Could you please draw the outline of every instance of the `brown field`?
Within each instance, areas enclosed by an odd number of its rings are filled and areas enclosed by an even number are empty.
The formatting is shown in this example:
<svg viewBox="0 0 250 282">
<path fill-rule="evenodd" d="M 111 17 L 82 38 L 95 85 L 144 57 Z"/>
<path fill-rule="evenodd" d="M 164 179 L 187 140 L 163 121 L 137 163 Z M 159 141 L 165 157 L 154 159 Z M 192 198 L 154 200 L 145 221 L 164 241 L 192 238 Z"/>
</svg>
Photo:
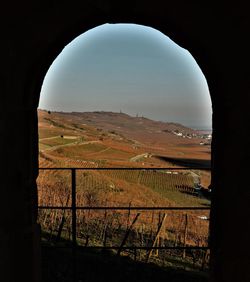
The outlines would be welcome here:
<svg viewBox="0 0 250 282">
<path fill-rule="evenodd" d="M 134 156 L 146 153 L 150 153 L 150 158 L 143 158 L 137 161 L 139 166 L 150 167 L 164 167 L 173 165 L 172 162 L 159 160 L 156 156 L 179 159 L 198 160 L 202 162 L 210 163 L 210 145 L 201 146 L 200 143 L 203 139 L 198 136 L 191 139 L 180 137 L 173 134 L 171 130 L 176 130 L 181 131 L 187 134 L 197 133 L 196 131 L 178 124 L 157 122 L 144 118 L 134 118 L 124 114 L 108 113 L 104 112 L 82 113 L 71 113 L 53 112 L 49 114 L 45 111 L 39 110 L 39 129 L 40 147 L 43 152 L 61 158 L 65 157 L 75 159 L 87 160 L 100 162 L 101 161 L 109 166 L 118 161 L 120 162 L 124 161 L 124 164 L 134 166 L 130 160 Z M 54 145 L 54 150 L 47 151 L 48 146 L 53 149 Z M 79 140 L 79 144 L 75 146 L 76 140 Z M 56 146 L 69 144 L 58 148 Z M 68 145 L 72 142 L 72 146 Z M 91 144 L 87 142 L 94 142 Z"/>
<path fill-rule="evenodd" d="M 210 170 L 181 170 L 182 167 L 193 166 L 200 166 L 208 168 L 210 164 L 210 145 L 199 145 L 203 138 L 195 131 L 177 124 L 157 122 L 142 118 L 133 118 L 123 114 L 98 112 L 90 113 L 61 113 L 53 112 L 49 113 L 39 110 L 39 167 L 46 167 L 111 168 L 151 168 L 151 170 L 78 170 L 76 175 L 77 193 L 77 206 L 126 206 L 128 210 L 78 210 L 77 215 L 77 230 L 79 243 L 93 245 L 107 244 L 112 245 L 119 244 L 126 229 L 135 217 L 138 211 L 130 210 L 131 207 L 144 207 L 198 206 L 202 207 L 210 205 L 210 200 L 197 194 L 194 183 L 198 179 L 203 187 L 207 188 L 210 183 Z M 185 227 L 186 217 L 188 217 L 188 231 L 185 245 L 206 245 L 208 238 L 208 221 L 201 218 L 210 216 L 208 211 L 159 211 L 141 211 L 129 240 L 131 244 L 150 244 L 162 217 L 167 216 L 160 238 L 162 244 L 183 244 L 183 234 Z M 39 194 L 39 205 L 66 206 L 71 204 L 71 178 L 70 171 L 51 170 L 47 171 L 41 170 L 37 181 Z M 53 211 L 40 210 L 39 215 L 39 220 L 44 231 L 57 236 L 70 237 L 71 216 L 69 211 L 51 210 Z M 197 134 L 191 138 L 183 138 L 174 134 L 173 129 L 186 134 Z M 175 168 L 175 171 L 160 170 L 153 170 L 168 167 Z M 143 243 L 140 236 L 147 238 Z"/>
</svg>

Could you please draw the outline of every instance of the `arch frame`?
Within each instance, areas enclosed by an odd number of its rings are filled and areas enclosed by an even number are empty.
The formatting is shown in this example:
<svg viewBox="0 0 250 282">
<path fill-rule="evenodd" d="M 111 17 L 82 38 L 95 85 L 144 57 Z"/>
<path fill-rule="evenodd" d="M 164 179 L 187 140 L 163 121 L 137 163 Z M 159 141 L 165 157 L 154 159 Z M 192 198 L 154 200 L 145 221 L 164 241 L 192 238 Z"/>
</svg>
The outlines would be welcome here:
<svg viewBox="0 0 250 282">
<path fill-rule="evenodd" d="M 0 257 L 2 277 L 7 277 L 6 281 L 14 281 L 18 277 L 28 282 L 40 280 L 39 267 L 39 255 L 38 232 L 35 213 L 36 202 L 35 183 L 38 172 L 38 152 L 37 109 L 42 82 L 50 65 L 66 44 L 86 30 L 104 23 L 134 23 L 151 26 L 165 34 L 178 44 L 191 52 L 202 70 L 207 80 L 211 96 L 213 111 L 212 174 L 212 184 L 214 188 L 212 194 L 211 233 L 211 281 L 250 281 L 248 272 L 249 260 L 248 252 L 250 248 L 249 241 L 250 231 L 241 229 L 250 214 L 248 206 L 249 192 L 244 189 L 248 168 L 235 169 L 230 163 L 244 163 L 250 154 L 248 146 L 250 139 L 243 129 L 249 119 L 248 100 L 247 94 L 249 70 L 244 65 L 248 52 L 247 36 L 249 21 L 244 5 L 233 6 L 223 1 L 219 4 L 205 3 L 202 7 L 193 1 L 181 4 L 172 2 L 160 1 L 153 3 L 149 1 L 128 1 L 118 5 L 116 1 L 83 1 L 77 0 L 69 6 L 67 1 L 61 1 L 60 6 L 47 1 L 32 3 L 26 0 L 13 12 L 13 7 L 6 5 L 1 21 L 10 24 L 1 26 L 4 43 L 0 48 L 5 56 L 3 60 L 3 83 L 0 87 L 3 93 L 0 116 L 3 127 L 2 132 L 6 139 L 0 143 L 3 168 L 1 175 L 3 185 L 2 194 L 6 201 L 1 207 L 0 220 L 2 231 L 0 238 L 1 244 L 6 246 L 6 242 L 15 246 L 5 248 Z M 21 255 L 15 257 L 17 249 L 20 255 L 26 250 L 29 259 L 23 263 Z M 238 236 L 242 240 L 232 247 L 232 243 Z M 10 267 L 14 267 L 18 272 L 9 272 Z M 245 146 L 244 152 L 234 150 Z M 24 137 L 17 142 L 16 135 Z M 236 38 L 232 42 L 232 32 Z M 13 162 L 18 154 L 18 161 Z M 12 211 L 9 206 L 14 203 Z M 20 214 L 19 220 L 15 217 Z M 16 235 L 18 240 L 13 240 Z"/>
</svg>

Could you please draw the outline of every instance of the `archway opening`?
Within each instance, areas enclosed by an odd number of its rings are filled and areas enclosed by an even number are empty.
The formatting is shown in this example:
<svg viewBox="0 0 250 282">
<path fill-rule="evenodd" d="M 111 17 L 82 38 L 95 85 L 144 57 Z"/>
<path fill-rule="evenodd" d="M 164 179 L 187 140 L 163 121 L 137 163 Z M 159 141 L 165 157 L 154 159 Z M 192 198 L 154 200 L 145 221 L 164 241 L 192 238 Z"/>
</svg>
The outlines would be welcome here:
<svg viewBox="0 0 250 282">
<path fill-rule="evenodd" d="M 58 242 L 64 240 L 88 247 L 109 247 L 120 255 L 132 255 L 122 249 L 127 243 L 132 250 L 135 244 L 149 249 L 140 253 L 142 260 L 161 261 L 172 255 L 166 248 L 165 254 L 153 253 L 152 247 L 169 247 L 175 244 L 180 247 L 206 245 L 208 240 L 208 211 L 185 211 L 166 212 L 166 207 L 209 207 L 210 203 L 209 199 L 211 139 L 211 102 L 205 78 L 192 56 L 161 33 L 149 27 L 127 24 L 106 24 L 84 33 L 69 44 L 57 58 L 50 68 L 44 81 L 39 108 L 39 150 L 40 166 L 48 168 L 41 172 L 38 181 L 40 206 L 52 206 L 58 208 L 52 213 L 41 212 L 39 220 L 44 230 L 44 238 Z M 71 225 L 71 211 L 57 209 L 63 206 L 70 207 L 73 200 L 71 193 L 72 183 L 72 172 L 76 177 L 76 200 L 75 205 L 81 208 L 74 213 L 76 226 Z M 184 249 L 180 256 L 185 262 L 176 262 L 176 266 L 188 263 L 194 254 Z M 200 268 L 206 264 L 201 251 L 198 264 Z M 69 171 L 57 169 L 49 170 L 50 167 L 59 168 L 70 168 Z M 165 222 L 167 214 L 169 219 L 168 227 Z"/>
</svg>

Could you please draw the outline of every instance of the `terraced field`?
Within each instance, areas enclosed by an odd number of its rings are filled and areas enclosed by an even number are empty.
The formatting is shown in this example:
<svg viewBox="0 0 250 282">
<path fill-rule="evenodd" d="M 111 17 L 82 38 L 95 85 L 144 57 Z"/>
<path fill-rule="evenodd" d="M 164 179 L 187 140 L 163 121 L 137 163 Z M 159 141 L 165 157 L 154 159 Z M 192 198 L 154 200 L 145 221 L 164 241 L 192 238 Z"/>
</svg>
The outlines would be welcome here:
<svg viewBox="0 0 250 282">
<path fill-rule="evenodd" d="M 131 233 L 127 239 L 127 244 L 134 246 L 150 246 L 159 226 L 164 217 L 164 223 L 158 244 L 165 245 L 184 245 L 184 231 L 187 229 L 185 237 L 185 244 L 194 245 L 206 245 L 208 240 L 209 211 L 164 211 L 161 207 L 190 206 L 206 207 L 210 205 L 210 200 L 205 198 L 198 194 L 195 188 L 197 180 L 206 188 L 210 183 L 210 173 L 206 171 L 181 170 L 181 166 L 171 162 L 171 158 L 176 160 L 181 153 L 181 159 L 189 160 L 191 150 L 200 163 L 209 163 L 209 155 L 204 151 L 208 149 L 194 145 L 190 146 L 183 141 L 179 141 L 176 136 L 165 132 L 159 137 L 159 129 L 156 135 L 158 140 L 154 139 L 154 134 L 147 132 L 145 137 L 150 135 L 150 140 L 143 140 L 142 133 L 146 128 L 140 129 L 142 121 L 133 126 L 131 130 L 136 128 L 137 133 L 128 133 L 130 124 L 129 120 L 124 121 L 125 129 L 124 134 L 111 128 L 111 124 L 100 123 L 96 126 L 91 125 L 92 121 L 88 118 L 83 122 L 81 115 L 55 113 L 49 114 L 42 111 L 39 132 L 39 167 L 48 167 L 66 168 L 75 167 L 82 168 L 76 171 L 77 206 L 84 207 L 94 207 L 103 206 L 104 210 L 82 209 L 77 211 L 77 240 L 80 245 L 100 246 L 107 245 L 120 245 L 128 229 L 135 220 Z M 70 170 L 41 170 L 37 181 L 39 201 L 39 206 L 71 206 L 71 177 Z M 46 235 L 45 240 L 50 241 L 55 237 L 58 242 L 62 239 L 72 240 L 72 225 L 71 210 L 56 210 L 39 210 L 39 220 Z M 146 210 L 133 210 L 132 207 L 159 207 L 158 211 Z M 128 207 L 124 210 L 115 209 L 109 210 L 104 208 L 109 206 L 118 207 Z M 159 153 L 170 156 L 166 162 L 164 157 L 159 157 Z M 166 254 L 161 254 L 157 256 L 161 260 L 166 258 Z M 141 259 L 145 259 L 146 253 L 140 252 Z M 120 169 L 102 169 L 119 167 Z M 93 170 L 84 170 L 84 168 L 93 168 Z M 178 257 L 182 254 L 170 254 Z M 165 166 L 173 168 L 168 171 Z M 135 136 L 139 136 L 139 140 L 135 140 Z M 193 256 L 190 252 L 188 260 Z M 121 169 L 126 167 L 135 169 Z M 121 128 L 123 122 L 118 124 Z M 181 146 L 181 142 L 186 144 Z"/>
</svg>

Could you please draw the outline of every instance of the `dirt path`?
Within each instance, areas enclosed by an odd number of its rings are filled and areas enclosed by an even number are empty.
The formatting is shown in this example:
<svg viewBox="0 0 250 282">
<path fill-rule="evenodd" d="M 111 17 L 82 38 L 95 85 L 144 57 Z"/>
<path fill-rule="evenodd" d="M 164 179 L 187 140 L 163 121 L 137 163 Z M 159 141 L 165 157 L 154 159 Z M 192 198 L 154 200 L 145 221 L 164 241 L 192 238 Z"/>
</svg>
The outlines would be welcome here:
<svg viewBox="0 0 250 282">
<path fill-rule="evenodd" d="M 135 162 L 141 159 L 142 158 L 143 158 L 149 155 L 148 153 L 144 153 L 139 155 L 138 155 L 131 158 L 130 159 L 131 162 Z"/>
<path fill-rule="evenodd" d="M 42 152 L 56 150 L 54 149 L 62 148 L 68 146 L 81 145 L 97 143 L 100 143 L 100 141 L 95 140 L 93 141 L 84 141 L 80 142 L 78 141 L 66 144 L 60 145 L 55 146 L 51 147 L 41 150 L 40 151 Z"/>
<path fill-rule="evenodd" d="M 55 136 L 43 138 L 39 139 L 39 143 L 41 141 L 48 140 L 55 139 L 60 137 L 60 135 L 56 136 Z"/>
<path fill-rule="evenodd" d="M 102 153 L 107 151 L 111 149 L 111 147 L 108 147 L 100 151 L 88 154 L 88 156 L 92 156 L 93 155 Z"/>
</svg>

